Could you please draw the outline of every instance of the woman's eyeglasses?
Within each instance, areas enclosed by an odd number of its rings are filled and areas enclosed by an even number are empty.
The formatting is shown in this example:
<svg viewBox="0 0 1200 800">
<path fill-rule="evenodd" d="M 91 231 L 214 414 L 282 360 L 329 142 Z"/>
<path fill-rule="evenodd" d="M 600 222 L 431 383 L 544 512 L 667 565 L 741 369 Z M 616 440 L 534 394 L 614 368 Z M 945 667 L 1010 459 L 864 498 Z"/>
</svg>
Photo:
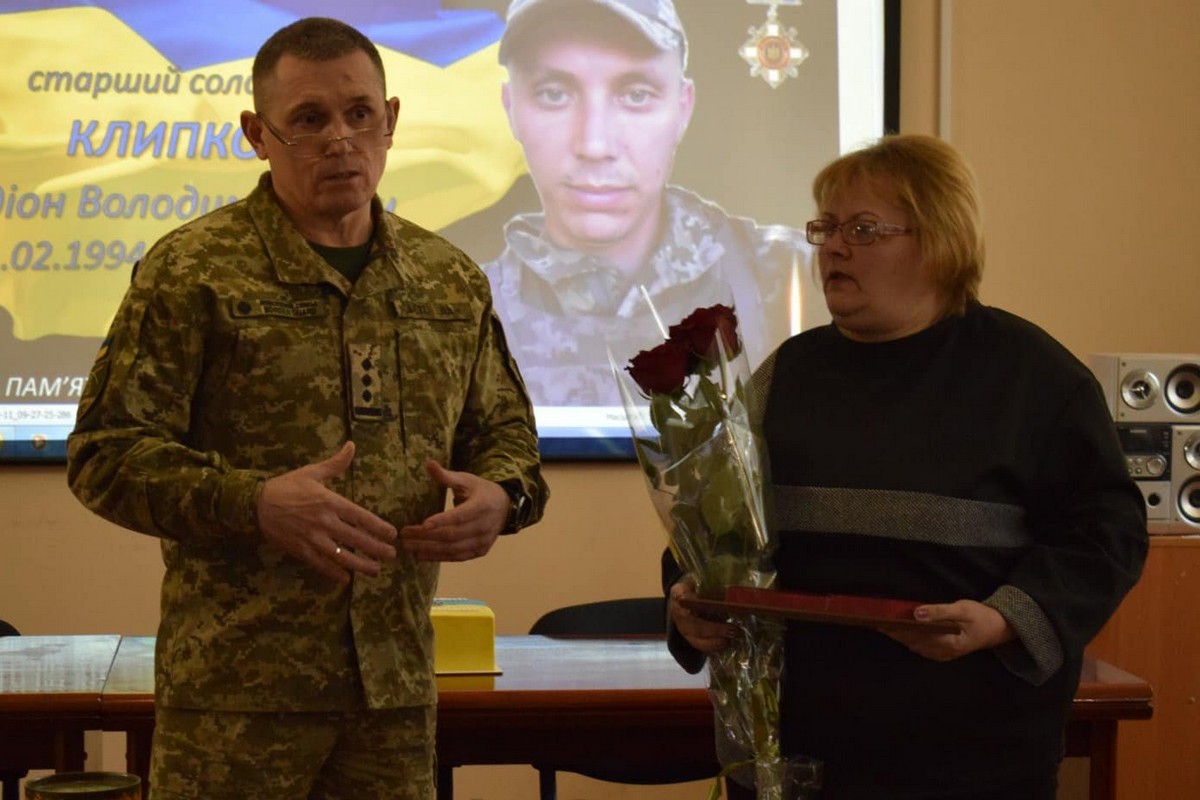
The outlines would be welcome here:
<svg viewBox="0 0 1200 800">
<path fill-rule="evenodd" d="M 914 228 L 868 220 L 855 220 L 839 223 L 824 219 L 819 219 L 806 222 L 806 238 L 809 243 L 815 245 L 824 245 L 835 232 L 840 232 L 844 243 L 852 245 L 868 245 L 874 243 L 881 236 L 905 235 L 913 232 Z"/>
</svg>

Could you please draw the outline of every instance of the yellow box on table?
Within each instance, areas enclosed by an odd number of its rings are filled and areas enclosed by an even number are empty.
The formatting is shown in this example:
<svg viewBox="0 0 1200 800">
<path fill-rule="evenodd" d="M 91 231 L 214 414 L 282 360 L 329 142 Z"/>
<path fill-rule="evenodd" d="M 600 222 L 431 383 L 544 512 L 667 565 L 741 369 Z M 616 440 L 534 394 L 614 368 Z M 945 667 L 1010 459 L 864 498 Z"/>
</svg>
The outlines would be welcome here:
<svg viewBox="0 0 1200 800">
<path fill-rule="evenodd" d="M 455 679 L 445 685 L 456 688 L 489 688 L 493 683 L 492 677 L 501 673 L 495 657 L 495 615 L 484 602 L 463 598 L 434 598 L 432 609 L 432 618 L 435 640 L 435 671 L 441 686 L 446 678 Z M 472 681 L 469 686 L 459 678 L 485 676 L 486 681 Z"/>
</svg>

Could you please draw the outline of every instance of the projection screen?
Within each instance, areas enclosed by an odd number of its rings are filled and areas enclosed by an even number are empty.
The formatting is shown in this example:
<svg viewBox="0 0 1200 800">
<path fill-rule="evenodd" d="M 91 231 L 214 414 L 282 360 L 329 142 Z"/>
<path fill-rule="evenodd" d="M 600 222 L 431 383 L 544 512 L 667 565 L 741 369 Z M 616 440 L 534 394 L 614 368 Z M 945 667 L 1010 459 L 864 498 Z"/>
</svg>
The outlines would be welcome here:
<svg viewBox="0 0 1200 800">
<path fill-rule="evenodd" d="M 7 0 L 0 7 L 0 196 L 0 461 L 61 461 L 83 384 L 137 260 L 167 231 L 246 195 L 266 168 L 240 134 L 238 114 L 253 107 L 250 71 L 256 49 L 274 30 L 307 15 L 336 16 L 367 34 L 382 53 L 390 94 L 400 97 L 401 110 L 379 195 L 387 209 L 446 236 L 482 265 L 501 258 L 509 221 L 541 211 L 541 201 L 502 100 L 510 74 L 498 58 L 507 1 L 417 0 L 318 2 L 314 0 L 108 1 Z M 882 134 L 885 127 L 885 3 L 869 0 L 675 0 L 687 43 L 686 75 L 695 89 L 690 119 L 674 153 L 669 185 L 793 250 L 786 274 L 786 301 L 746 316 L 746 326 L 763 330 L 751 353 L 758 360 L 790 333 L 828 321 L 802 238 L 803 223 L 814 214 L 809 189 L 812 176 L 829 159 Z M 553 365 L 529 365 L 543 455 L 549 459 L 631 458 L 624 410 L 605 391 L 589 396 L 559 392 Z M 728 297 L 701 291 L 680 296 L 678 308 L 706 306 Z M 500 314 L 510 339 L 520 338 L 522 323 Z"/>
</svg>

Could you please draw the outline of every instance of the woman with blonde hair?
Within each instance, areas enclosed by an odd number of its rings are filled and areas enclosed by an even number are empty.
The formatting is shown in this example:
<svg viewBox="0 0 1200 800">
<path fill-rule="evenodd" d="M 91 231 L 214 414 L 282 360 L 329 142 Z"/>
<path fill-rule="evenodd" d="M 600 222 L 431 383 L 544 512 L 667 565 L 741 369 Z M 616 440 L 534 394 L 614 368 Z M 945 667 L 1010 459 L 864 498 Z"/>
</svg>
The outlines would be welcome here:
<svg viewBox="0 0 1200 800">
<path fill-rule="evenodd" d="M 788 625 L 782 700 L 783 751 L 820 758 L 826 766 L 822 800 L 1054 800 L 1066 722 L 1080 673 L 1083 651 L 1139 577 L 1147 548 L 1144 501 L 1129 475 L 1102 392 L 1090 371 L 1042 329 L 977 299 L 985 259 L 979 199 L 972 171 L 953 147 L 933 137 L 896 135 L 834 160 L 813 182 L 818 217 L 807 224 L 807 239 L 818 248 L 820 280 L 833 323 L 791 337 L 754 374 L 772 476 L 778 589 L 916 600 L 915 620 L 953 624 L 954 634 L 919 628 L 889 630 L 800 622 Z M 674 601 L 694 590 L 667 559 L 663 581 L 669 592 L 673 651 L 682 664 L 695 669 L 736 632 L 733 626 L 694 615 Z"/>
</svg>

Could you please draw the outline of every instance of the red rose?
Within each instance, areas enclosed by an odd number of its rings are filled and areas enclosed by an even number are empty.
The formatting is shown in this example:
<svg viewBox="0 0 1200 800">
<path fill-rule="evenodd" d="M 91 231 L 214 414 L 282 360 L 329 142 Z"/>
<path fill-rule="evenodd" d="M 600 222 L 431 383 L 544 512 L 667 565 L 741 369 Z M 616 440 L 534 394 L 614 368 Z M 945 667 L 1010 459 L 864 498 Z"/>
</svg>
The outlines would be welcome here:
<svg viewBox="0 0 1200 800">
<path fill-rule="evenodd" d="M 740 352 L 740 345 L 737 334 L 737 319 L 733 309 L 727 306 L 720 304 L 696 310 L 678 324 L 670 327 L 669 334 L 671 340 L 681 342 L 698 356 L 715 361 L 718 356 L 716 337 L 720 334 L 727 357 L 732 358 Z"/>
<path fill-rule="evenodd" d="M 689 347 L 681 342 L 670 340 L 652 349 L 640 352 L 630 360 L 630 364 L 625 368 L 646 395 L 659 394 L 674 394 L 683 388 L 687 375 L 691 372 L 694 357 Z"/>
</svg>

